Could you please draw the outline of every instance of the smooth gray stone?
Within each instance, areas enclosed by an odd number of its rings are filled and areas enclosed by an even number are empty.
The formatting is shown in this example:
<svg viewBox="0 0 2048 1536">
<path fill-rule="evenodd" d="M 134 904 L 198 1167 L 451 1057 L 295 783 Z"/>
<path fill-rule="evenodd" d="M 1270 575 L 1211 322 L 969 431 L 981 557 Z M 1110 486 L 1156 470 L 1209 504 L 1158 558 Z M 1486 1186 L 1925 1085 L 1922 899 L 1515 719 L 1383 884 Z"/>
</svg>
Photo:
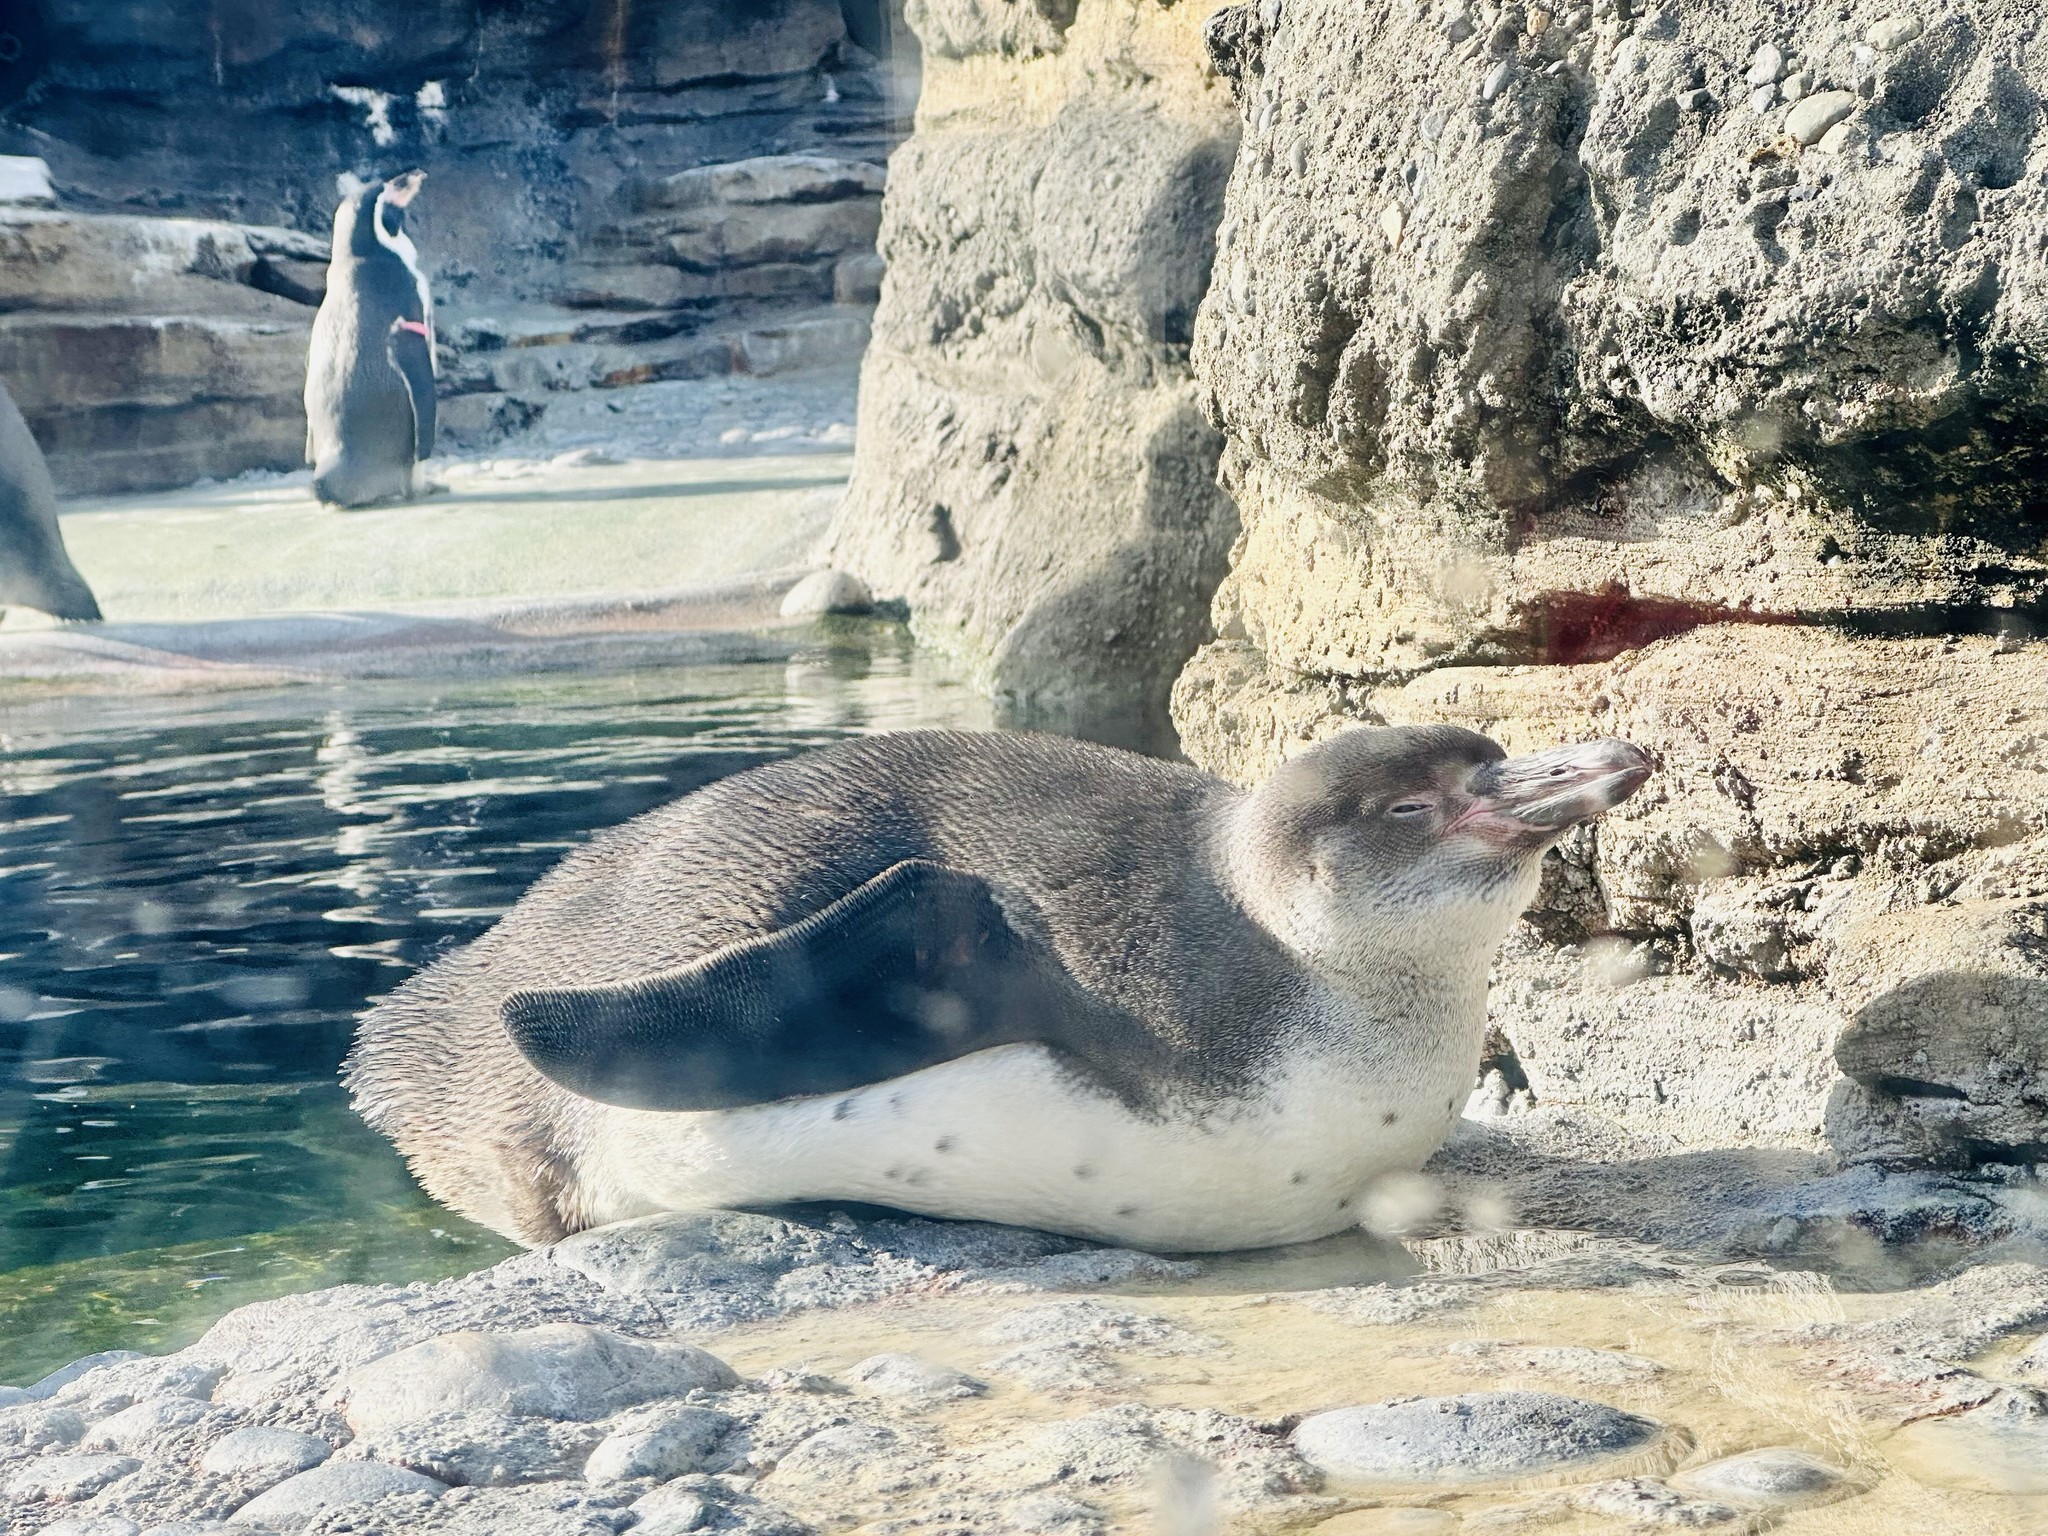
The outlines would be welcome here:
<svg viewBox="0 0 2048 1536">
<path fill-rule="evenodd" d="M 330 1509 L 370 1503 L 391 1496 L 420 1493 L 438 1496 L 446 1491 L 448 1485 L 402 1468 L 371 1461 L 330 1461 L 284 1481 L 236 1510 L 232 1523 L 269 1525 L 292 1530 Z"/>
<path fill-rule="evenodd" d="M 1688 1471 L 1682 1480 L 1686 1486 L 1714 1497 L 1745 1504 L 1786 1505 L 1820 1502 L 1840 1495 L 1850 1477 L 1844 1470 L 1793 1447 L 1767 1447 L 1730 1456 Z"/>
<path fill-rule="evenodd" d="M 200 1470 L 213 1475 L 265 1480 L 274 1482 L 322 1464 L 331 1454 L 332 1446 L 321 1437 L 279 1427 L 259 1426 L 234 1430 L 217 1441 L 200 1457 Z"/>
<path fill-rule="evenodd" d="M 1482 1392 L 1439 1397 L 1401 1399 L 1320 1413 L 1304 1420 L 1294 1433 L 1295 1448 L 1305 1459 L 1333 1476 L 1399 1482 L 1473 1482 L 1524 1475 L 1589 1462 L 1645 1447 L 1663 1431 L 1659 1423 L 1603 1404 L 1545 1392 Z"/>
<path fill-rule="evenodd" d="M 598 1484 L 645 1477 L 663 1481 L 684 1474 L 719 1470 L 731 1458 L 718 1452 L 719 1444 L 738 1424 L 730 1415 L 700 1407 L 683 1407 L 644 1416 L 614 1429 L 590 1454 L 582 1473 L 587 1482 Z"/>
</svg>

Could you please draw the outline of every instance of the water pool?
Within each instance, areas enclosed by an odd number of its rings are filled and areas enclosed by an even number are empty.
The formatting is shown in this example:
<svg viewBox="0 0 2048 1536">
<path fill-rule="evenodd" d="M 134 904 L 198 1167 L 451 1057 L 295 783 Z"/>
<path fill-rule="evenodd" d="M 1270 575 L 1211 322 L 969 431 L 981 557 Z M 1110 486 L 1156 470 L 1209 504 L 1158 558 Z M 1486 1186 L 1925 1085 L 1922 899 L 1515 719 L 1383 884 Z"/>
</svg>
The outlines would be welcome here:
<svg viewBox="0 0 2048 1536">
<path fill-rule="evenodd" d="M 986 709 L 949 669 L 890 625 L 836 624 L 789 662 L 515 680 L 361 683 L 199 697 L 76 696 L 0 699 L 0 1348 L 0 1381 L 19 1383 L 91 1349 L 174 1349 L 234 1305 L 338 1281 L 407 1281 L 469 1271 L 512 1250 L 502 1239 L 451 1216 L 417 1192 L 393 1151 L 350 1112 L 334 1076 L 358 1010 L 438 954 L 479 934 L 568 849 L 592 833 L 751 764 L 867 731 L 933 724 L 986 725 Z"/>
</svg>

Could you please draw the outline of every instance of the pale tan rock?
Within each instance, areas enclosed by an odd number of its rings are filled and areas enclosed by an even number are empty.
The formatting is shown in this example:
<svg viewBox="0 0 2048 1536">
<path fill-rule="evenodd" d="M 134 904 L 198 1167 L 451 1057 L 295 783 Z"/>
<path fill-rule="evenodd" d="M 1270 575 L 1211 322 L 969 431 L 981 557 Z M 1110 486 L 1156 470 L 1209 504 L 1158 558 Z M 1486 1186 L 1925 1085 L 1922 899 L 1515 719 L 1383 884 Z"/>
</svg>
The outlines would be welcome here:
<svg viewBox="0 0 2048 1536">
<path fill-rule="evenodd" d="M 889 267 L 864 372 L 855 476 L 834 531 L 831 559 L 862 576 L 880 597 L 906 599 L 919 633 L 966 653 L 1010 720 L 1061 723 L 1131 742 L 1161 739 L 1168 681 L 1207 631 L 1207 608 L 1237 524 L 1228 500 L 1212 483 L 1219 439 L 1201 415 L 1185 364 L 1194 311 L 1210 279 L 1214 229 L 1236 130 L 1226 86 L 1203 68 L 1200 8 L 934 0 L 907 11 L 928 50 L 918 133 L 893 157 L 879 248 Z"/>
</svg>

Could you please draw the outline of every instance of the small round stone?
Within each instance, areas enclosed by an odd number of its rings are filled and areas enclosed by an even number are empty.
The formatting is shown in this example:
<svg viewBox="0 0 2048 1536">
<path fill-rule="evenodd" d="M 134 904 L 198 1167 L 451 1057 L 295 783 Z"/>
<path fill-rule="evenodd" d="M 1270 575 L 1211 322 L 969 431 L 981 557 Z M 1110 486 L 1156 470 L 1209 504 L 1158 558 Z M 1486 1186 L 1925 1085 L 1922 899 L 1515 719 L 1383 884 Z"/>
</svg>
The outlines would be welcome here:
<svg viewBox="0 0 2048 1536">
<path fill-rule="evenodd" d="M 1758 48 L 1751 64 L 1745 72 L 1745 81 L 1752 86 L 1775 84 L 1784 72 L 1785 62 L 1782 50 L 1776 44 L 1766 43 Z"/>
<path fill-rule="evenodd" d="M 1810 73 L 1804 70 L 1799 70 L 1788 75 L 1779 85 L 1781 97 L 1788 103 L 1800 100 L 1811 91 L 1813 82 Z"/>
<path fill-rule="evenodd" d="M 828 615 L 854 615 L 869 613 L 873 607 L 873 597 L 868 587 L 856 576 L 841 570 L 830 568 L 810 573 L 792 586 L 782 601 L 780 612 L 783 618 L 810 618 Z"/>
<path fill-rule="evenodd" d="M 1853 92 L 1837 89 L 1817 92 L 1804 98 L 1792 107 L 1785 120 L 1785 132 L 1802 146 L 1814 145 L 1829 130 L 1849 117 L 1859 101 Z"/>
<path fill-rule="evenodd" d="M 1294 1445 L 1303 1457 L 1333 1477 L 1386 1482 L 1477 1482 L 1546 1472 L 1646 1448 L 1664 1432 L 1657 1422 L 1598 1403 L 1545 1392 L 1483 1392 L 1440 1397 L 1399 1399 L 1312 1415 L 1295 1430 Z"/>
<path fill-rule="evenodd" d="M 1839 155 L 1849 148 L 1854 136 L 1850 124 L 1844 122 L 1837 124 L 1822 135 L 1815 147 L 1820 152 L 1832 155 Z"/>
<path fill-rule="evenodd" d="M 1721 1459 L 1684 1473 L 1684 1486 L 1716 1498 L 1751 1505 L 1793 1505 L 1822 1502 L 1838 1496 L 1845 1490 L 1849 1475 L 1841 1469 L 1793 1447 L 1766 1447 Z"/>
<path fill-rule="evenodd" d="M 1766 84 L 1753 89 L 1749 94 L 1748 103 L 1753 113 L 1760 116 L 1767 114 L 1778 101 L 1778 88 L 1773 84 Z"/>
<path fill-rule="evenodd" d="M 1481 88 L 1481 99 L 1488 102 L 1493 101 L 1505 87 L 1511 75 L 1511 64 L 1504 60 L 1495 65 L 1484 78 Z"/>
<path fill-rule="evenodd" d="M 1904 16 L 1884 19 L 1872 24 L 1865 32 L 1866 43 L 1879 52 L 1892 51 L 1918 38 L 1924 32 L 1924 23 L 1916 16 Z"/>
</svg>

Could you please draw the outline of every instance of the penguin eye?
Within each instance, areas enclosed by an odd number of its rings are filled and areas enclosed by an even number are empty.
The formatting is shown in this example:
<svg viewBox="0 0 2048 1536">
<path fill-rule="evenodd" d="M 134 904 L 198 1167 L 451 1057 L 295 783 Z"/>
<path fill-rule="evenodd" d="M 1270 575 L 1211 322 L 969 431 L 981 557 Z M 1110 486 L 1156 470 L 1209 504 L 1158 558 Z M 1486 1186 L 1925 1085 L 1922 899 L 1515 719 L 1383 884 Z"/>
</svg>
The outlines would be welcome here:
<svg viewBox="0 0 2048 1536">
<path fill-rule="evenodd" d="M 1401 800 L 1393 803 L 1386 807 L 1386 814 L 1396 817 L 1412 817 L 1430 812 L 1434 808 L 1430 802 L 1419 800 Z"/>
</svg>

